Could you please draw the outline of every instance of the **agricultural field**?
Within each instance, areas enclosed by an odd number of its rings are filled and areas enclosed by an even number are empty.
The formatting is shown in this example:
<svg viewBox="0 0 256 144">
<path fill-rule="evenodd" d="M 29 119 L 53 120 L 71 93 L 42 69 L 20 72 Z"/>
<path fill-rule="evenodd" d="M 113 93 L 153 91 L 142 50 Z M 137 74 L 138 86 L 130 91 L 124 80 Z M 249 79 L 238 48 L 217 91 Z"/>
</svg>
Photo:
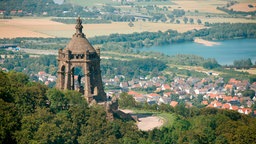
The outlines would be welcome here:
<svg viewBox="0 0 256 144">
<path fill-rule="evenodd" d="M 221 0 L 214 1 L 216 0 L 200 1 L 200 5 L 199 3 L 198 5 L 199 1 L 193 0 L 195 1 L 189 0 L 175 0 L 177 1 L 172 1 L 177 5 L 173 5 L 172 8 L 173 9 L 184 9 L 186 11 L 193 11 L 197 10 L 197 11 L 205 13 L 209 13 L 224 14 L 224 12 L 216 9 L 217 6 L 222 6 L 226 4 L 228 2 L 224 1 L 219 1 Z"/>
<path fill-rule="evenodd" d="M 75 24 L 65 24 L 54 22 L 49 19 L 43 18 L 35 18 L 37 19 L 29 18 L 19 18 L 15 19 L 5 20 L 0 19 L 0 38 L 4 38 L 27 37 L 41 37 L 45 38 L 54 37 L 65 37 L 70 38 L 75 31 Z M 83 24 L 84 28 L 83 30 L 87 37 L 91 37 L 103 35 L 108 35 L 114 33 L 126 34 L 128 33 L 148 31 L 151 32 L 161 31 L 165 31 L 169 29 L 173 29 L 181 32 L 185 32 L 189 30 L 196 29 L 200 29 L 205 27 L 202 25 L 176 24 L 164 23 L 144 22 L 140 21 L 138 22 L 134 22 L 134 27 L 129 27 L 127 22 L 114 22 L 110 24 Z"/>
<path fill-rule="evenodd" d="M 252 19 L 239 18 L 235 18 L 229 17 L 231 18 L 217 17 L 212 17 L 208 18 L 210 17 L 200 16 L 189 16 L 189 18 L 193 18 L 195 21 L 196 24 L 196 20 L 199 19 L 203 22 L 202 23 L 208 22 L 211 23 L 256 23 L 256 20 Z M 180 18 L 181 23 L 183 23 L 182 18 Z"/>
<path fill-rule="evenodd" d="M 44 38 L 55 37 L 55 36 L 44 33 L 43 31 L 54 30 L 62 28 L 66 29 L 64 24 L 59 23 L 50 21 L 49 19 L 41 18 L 17 18 L 12 19 L 0 19 L 0 29 L 1 33 L 0 34 L 0 38 L 7 38 L 26 37 L 40 37 Z"/>
<path fill-rule="evenodd" d="M 236 71 L 243 72 L 249 72 L 247 73 L 252 74 L 256 75 L 256 68 L 251 68 L 249 69 L 236 69 Z"/>
<path fill-rule="evenodd" d="M 159 1 L 151 0 L 153 1 L 141 1 L 139 2 L 135 0 L 134 2 L 133 2 L 135 6 L 144 6 L 155 5 L 159 7 L 163 7 L 165 6 L 169 8 L 169 10 L 178 9 L 183 9 L 186 11 L 193 11 L 197 10 L 201 12 L 210 13 L 222 14 L 225 13 L 221 11 L 216 9 L 217 6 L 224 6 L 227 2 L 228 1 L 216 0 L 210 0 L 204 1 L 200 0 L 185 0 Z M 96 6 L 110 5 L 119 8 L 119 7 L 122 8 L 122 6 L 120 4 L 120 2 L 109 0 L 94 0 L 96 1 L 91 0 L 87 1 L 73 0 L 67 0 L 67 2 L 73 4 L 78 5 L 91 7 L 92 6 Z M 197 3 L 200 1 L 200 5 Z M 130 9 L 132 9 L 131 6 Z"/>
<path fill-rule="evenodd" d="M 75 0 L 66 0 L 71 4 L 91 7 L 92 6 L 101 7 L 108 4 L 116 8 L 120 8 L 124 12 L 131 12 L 131 14 L 137 14 L 137 10 L 136 6 L 141 6 L 140 11 L 145 16 L 148 10 L 142 7 L 144 6 L 153 5 L 159 8 L 163 8 L 164 7 L 169 8 L 165 11 L 160 9 L 159 13 L 163 13 L 167 19 L 163 22 L 144 21 L 140 20 L 133 22 L 134 26 L 130 27 L 127 22 L 118 22 L 95 24 L 83 24 L 84 28 L 83 30 L 87 37 L 92 37 L 96 36 L 114 34 L 112 33 L 128 34 L 136 32 L 142 32 L 147 31 L 152 32 L 161 31 L 165 31 L 169 29 L 176 30 L 181 33 L 191 30 L 196 29 L 198 30 L 206 27 L 204 25 L 206 22 L 211 23 L 256 23 L 256 19 L 248 19 L 240 17 L 239 18 L 235 18 L 231 16 L 220 10 L 216 9 L 216 7 L 220 6 L 225 6 L 227 3 L 227 1 L 219 0 L 209 0 L 205 1 L 199 0 L 183 0 L 163 1 L 159 1 L 153 0 L 149 2 L 144 1 L 140 2 L 136 1 L 134 2 L 134 6 L 128 5 L 122 5 L 119 2 L 110 0 L 89 0 L 85 1 Z M 51 17 L 13 17 L 13 19 L 0 19 L 0 38 L 32 37 L 40 37 L 44 38 L 59 37 L 71 38 L 75 30 L 75 24 L 67 24 L 51 21 Z M 251 0 L 238 0 L 238 3 L 237 3 L 231 7 L 235 10 L 249 11 L 250 10 L 256 10 L 256 3 Z M 175 21 L 171 23 L 166 13 L 173 11 L 175 9 L 183 10 L 187 13 L 183 16 L 179 17 L 175 17 Z M 186 25 L 183 21 L 184 17 L 191 18 L 194 20 L 194 24 L 190 24 L 189 21 Z M 149 12 L 158 13 L 158 8 Z M 255 6 L 252 8 L 248 8 L 248 4 Z M 202 24 L 196 23 L 199 18 Z M 180 20 L 179 24 L 177 24 L 176 20 Z M 210 14 L 212 16 L 207 16 Z"/>
<path fill-rule="evenodd" d="M 0 19 L 0 38 L 5 38 L 28 37 L 40 37 L 44 38 L 59 37 L 71 38 L 75 30 L 75 24 L 65 24 L 51 21 L 50 18 L 16 18 L 12 19 Z M 169 29 L 177 30 L 177 31 L 182 33 L 190 30 L 197 29 L 201 29 L 206 27 L 204 25 L 194 24 L 184 24 L 181 17 L 180 21 L 182 22 L 180 24 L 153 22 L 146 22 L 140 21 L 134 22 L 134 27 L 129 27 L 127 22 L 113 22 L 110 24 L 83 24 L 84 28 L 83 30 L 87 37 L 91 37 L 103 35 L 108 35 L 113 33 L 128 34 L 136 32 L 150 31 L 149 32 L 165 31 Z M 193 16 L 194 19 L 200 18 L 204 22 L 217 23 L 221 22 L 242 23 L 240 22 L 247 23 L 256 23 L 256 21 L 254 20 L 238 18 L 224 18 L 226 19 L 215 17 L 209 18 L 199 17 Z"/>
<path fill-rule="evenodd" d="M 256 11 L 256 2 L 250 2 L 252 3 L 248 2 L 244 2 L 246 3 L 239 3 L 234 5 L 229 8 L 229 9 L 233 9 L 235 11 L 249 12 Z M 254 7 L 249 7 L 249 5 L 253 6 Z"/>
</svg>

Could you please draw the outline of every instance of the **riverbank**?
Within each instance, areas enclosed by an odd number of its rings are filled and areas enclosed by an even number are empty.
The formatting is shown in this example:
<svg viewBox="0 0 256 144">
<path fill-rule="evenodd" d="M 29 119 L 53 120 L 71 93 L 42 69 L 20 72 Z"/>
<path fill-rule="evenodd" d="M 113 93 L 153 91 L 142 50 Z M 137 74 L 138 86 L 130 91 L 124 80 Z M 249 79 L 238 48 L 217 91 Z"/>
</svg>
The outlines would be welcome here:
<svg viewBox="0 0 256 144">
<path fill-rule="evenodd" d="M 195 38 L 194 41 L 196 43 L 202 44 L 206 46 L 209 46 L 220 45 L 220 43 L 216 42 L 209 41 L 199 38 Z"/>
</svg>

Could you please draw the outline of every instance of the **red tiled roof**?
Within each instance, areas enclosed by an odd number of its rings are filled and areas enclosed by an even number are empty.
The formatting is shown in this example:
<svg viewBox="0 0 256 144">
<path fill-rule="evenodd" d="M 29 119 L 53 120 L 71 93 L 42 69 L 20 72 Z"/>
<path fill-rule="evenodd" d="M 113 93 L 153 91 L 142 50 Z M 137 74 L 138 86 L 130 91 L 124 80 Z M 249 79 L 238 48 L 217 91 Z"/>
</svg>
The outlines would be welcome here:
<svg viewBox="0 0 256 144">
<path fill-rule="evenodd" d="M 140 84 L 136 84 L 132 86 L 135 88 L 140 88 L 142 86 Z"/>
<path fill-rule="evenodd" d="M 158 83 L 153 84 L 157 87 L 161 87 L 161 85 L 162 84 Z"/>
<path fill-rule="evenodd" d="M 202 101 L 201 103 L 204 105 L 208 105 L 208 101 Z"/>
<path fill-rule="evenodd" d="M 216 100 L 214 101 L 212 101 L 211 104 L 213 107 L 221 107 L 222 105 L 222 103 Z M 208 104 L 207 108 L 209 106 Z"/>
<path fill-rule="evenodd" d="M 232 100 L 232 96 L 224 96 L 223 99 L 224 100 L 228 102 L 230 102 Z"/>
<path fill-rule="evenodd" d="M 40 71 L 39 70 L 38 75 L 42 75 L 47 73 L 44 71 Z"/>
<path fill-rule="evenodd" d="M 231 84 L 227 84 L 225 87 L 225 89 L 227 89 L 231 90 L 233 87 L 233 85 Z"/>
<path fill-rule="evenodd" d="M 231 106 L 230 109 L 236 111 L 240 108 L 239 107 L 234 105 L 235 106 Z"/>
<path fill-rule="evenodd" d="M 253 111 L 249 108 L 240 108 L 242 109 L 238 109 L 240 110 L 245 114 L 249 114 Z"/>
<path fill-rule="evenodd" d="M 169 96 L 173 93 L 170 92 L 168 92 L 166 93 L 163 94 Z"/>
<path fill-rule="evenodd" d="M 231 105 L 230 103 L 226 103 L 222 105 L 222 109 L 230 109 Z"/>
<path fill-rule="evenodd" d="M 158 76 L 158 79 L 164 79 L 166 77 L 162 76 Z"/>
<path fill-rule="evenodd" d="M 233 78 L 231 78 L 228 83 L 233 84 L 237 84 L 239 81 Z"/>
<path fill-rule="evenodd" d="M 170 104 L 173 108 L 174 107 L 179 103 L 176 101 L 171 101 Z"/>
<path fill-rule="evenodd" d="M 134 91 L 130 91 L 129 90 L 128 95 L 132 95 L 133 96 L 138 94 L 138 93 Z"/>
<path fill-rule="evenodd" d="M 207 107 L 214 108 L 214 105 L 212 103 L 207 106 Z"/>
<path fill-rule="evenodd" d="M 211 99 L 213 99 L 217 97 L 219 95 L 212 93 L 209 94 L 209 95 Z"/>
<path fill-rule="evenodd" d="M 239 101 L 239 98 L 236 96 L 235 95 L 232 99 L 232 101 Z"/>
<path fill-rule="evenodd" d="M 221 107 L 222 105 L 222 103 L 220 102 L 218 102 L 214 104 L 214 107 Z"/>
<path fill-rule="evenodd" d="M 171 88 L 168 84 L 164 84 L 163 87 L 165 90 L 170 90 Z"/>
<path fill-rule="evenodd" d="M 156 93 L 152 93 L 148 95 L 152 97 L 159 96 L 160 96 L 160 95 Z"/>
<path fill-rule="evenodd" d="M 132 95 L 134 97 L 142 97 L 143 95 L 134 91 L 130 91 L 129 90 L 128 95 Z"/>
</svg>

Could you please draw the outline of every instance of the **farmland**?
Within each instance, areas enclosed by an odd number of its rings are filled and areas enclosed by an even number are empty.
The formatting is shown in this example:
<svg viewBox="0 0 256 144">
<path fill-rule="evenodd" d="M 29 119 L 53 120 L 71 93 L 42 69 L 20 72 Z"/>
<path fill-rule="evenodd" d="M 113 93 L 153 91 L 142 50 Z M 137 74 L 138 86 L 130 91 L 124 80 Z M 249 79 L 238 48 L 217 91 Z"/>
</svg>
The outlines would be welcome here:
<svg viewBox="0 0 256 144">
<path fill-rule="evenodd" d="M 139 19 L 133 20 L 134 26 L 128 26 L 129 21 L 114 21 L 111 19 L 106 19 L 112 23 L 99 23 L 87 24 L 83 24 L 84 28 L 83 30 L 87 37 L 91 37 L 105 35 L 109 35 L 115 33 L 124 34 L 128 34 L 136 32 L 140 33 L 146 31 L 150 32 L 165 31 L 169 29 L 176 30 L 181 33 L 196 29 L 197 30 L 204 28 L 206 23 L 256 23 L 255 18 L 248 19 L 245 17 L 240 16 L 238 17 L 230 15 L 216 8 L 227 5 L 227 1 L 218 0 L 218 1 L 213 0 L 201 1 L 199 6 L 198 0 L 185 0 L 163 1 L 157 1 L 153 0 L 149 1 L 134 1 L 132 6 L 131 4 L 124 5 L 117 1 L 103 0 L 91 0 L 87 1 L 67 0 L 68 3 L 85 7 L 93 7 L 96 6 L 100 12 L 102 7 L 110 5 L 119 11 L 116 15 L 122 16 L 127 14 L 132 15 L 140 15 L 147 16 L 162 15 L 162 19 Z M 0 19 L 0 38 L 32 37 L 52 38 L 59 37 L 70 38 L 74 32 L 74 24 L 67 24 L 51 21 L 52 17 L 14 17 L 11 19 Z M 241 11 L 255 11 L 256 3 L 250 0 L 242 1 L 243 0 L 238 0 L 238 2 L 228 8 L 231 9 Z M 169 16 L 171 15 L 173 10 L 184 10 L 185 14 L 180 16 L 174 15 L 173 22 Z M 184 22 L 185 17 L 189 19 L 193 19 L 194 22 Z M 252 8 L 247 7 L 249 4 L 253 6 Z M 197 22 L 200 19 L 201 23 Z M 94 19 L 99 19 L 97 18 L 91 18 Z M 90 8 L 86 10 L 91 10 Z M 102 15 L 98 17 L 102 17 Z"/>
<path fill-rule="evenodd" d="M 33 18 L 17 18 L 19 19 L 0 20 L 0 38 L 4 38 L 27 37 L 41 37 L 45 38 L 54 37 L 71 37 L 75 30 L 73 24 L 65 24 L 54 22 L 49 19 L 41 18 L 31 19 Z M 124 34 L 128 33 L 148 31 L 152 32 L 161 31 L 165 31 L 169 29 L 173 29 L 178 31 L 183 32 L 194 29 L 200 29 L 204 27 L 203 25 L 182 25 L 166 23 L 141 22 L 134 22 L 134 27 L 129 27 L 127 22 L 114 22 L 110 24 L 84 24 L 84 31 L 88 38 L 89 37 L 104 35 L 108 35 L 112 33 L 117 33 Z"/>
<path fill-rule="evenodd" d="M 64 24 L 56 22 L 51 21 L 50 18 L 16 18 L 7 20 L 0 19 L 0 38 L 5 38 L 28 37 L 40 37 L 44 38 L 57 37 L 63 37 L 70 38 L 74 32 L 74 24 Z M 127 22 L 113 22 L 110 24 L 84 24 L 84 28 L 83 30 L 87 36 L 87 37 L 91 37 L 103 35 L 108 35 L 112 33 L 128 34 L 130 33 L 147 31 L 152 32 L 161 31 L 165 31 L 169 29 L 177 30 L 179 32 L 184 32 L 195 29 L 200 29 L 205 28 L 205 26 L 196 24 L 187 24 L 181 23 L 181 24 L 153 22 L 148 22 L 138 21 L 134 23 L 134 27 L 129 27 Z M 213 23 L 223 22 L 240 23 L 242 22 L 247 23 L 256 23 L 256 20 L 251 20 L 239 18 L 228 18 L 224 19 L 222 18 L 214 17 L 212 18 L 208 18 L 202 19 L 203 23 L 205 21 Z M 200 18 L 199 16 L 194 18 Z"/>
<path fill-rule="evenodd" d="M 229 8 L 232 9 L 235 11 L 249 12 L 256 11 L 256 2 L 248 3 L 250 2 L 246 2 L 242 3 L 239 3 L 234 5 Z M 248 7 L 248 5 L 252 5 L 254 7 L 249 8 L 251 7 Z"/>
<path fill-rule="evenodd" d="M 216 9 L 217 6 L 221 6 L 226 4 L 226 1 L 212 1 L 214 0 L 206 1 L 200 1 L 200 5 L 199 6 L 198 1 L 194 1 L 188 0 L 186 1 L 175 1 L 176 5 L 172 5 L 173 9 L 178 9 L 176 8 L 184 9 L 186 11 L 193 11 L 198 10 L 196 11 L 207 13 L 223 14 L 225 13 L 221 11 Z"/>
</svg>

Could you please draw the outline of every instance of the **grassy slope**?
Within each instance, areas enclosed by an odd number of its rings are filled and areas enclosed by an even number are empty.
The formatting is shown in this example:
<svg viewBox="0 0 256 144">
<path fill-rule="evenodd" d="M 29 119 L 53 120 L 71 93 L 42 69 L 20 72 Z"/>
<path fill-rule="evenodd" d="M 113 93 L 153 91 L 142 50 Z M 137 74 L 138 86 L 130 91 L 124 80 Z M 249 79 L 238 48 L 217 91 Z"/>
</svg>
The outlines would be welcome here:
<svg viewBox="0 0 256 144">
<path fill-rule="evenodd" d="M 177 117 L 174 113 L 169 113 L 163 112 L 165 113 L 160 113 L 155 115 L 158 116 L 164 119 L 164 125 L 162 126 L 171 127 L 172 126 L 174 122 Z"/>
</svg>

